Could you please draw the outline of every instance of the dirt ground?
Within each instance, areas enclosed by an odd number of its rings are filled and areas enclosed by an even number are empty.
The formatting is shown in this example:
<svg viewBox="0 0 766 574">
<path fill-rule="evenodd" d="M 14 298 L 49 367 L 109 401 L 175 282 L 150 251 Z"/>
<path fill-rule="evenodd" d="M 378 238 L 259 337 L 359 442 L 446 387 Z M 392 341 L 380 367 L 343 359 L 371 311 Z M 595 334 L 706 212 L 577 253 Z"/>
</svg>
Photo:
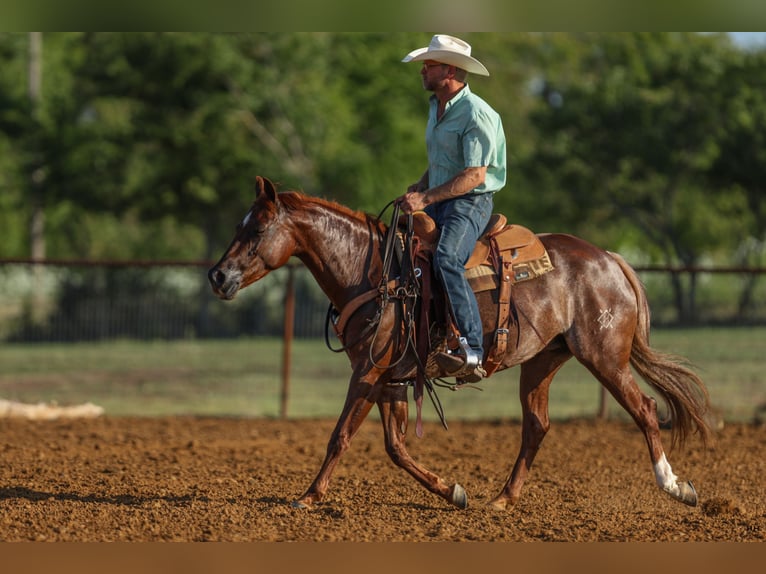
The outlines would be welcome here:
<svg viewBox="0 0 766 574">
<path fill-rule="evenodd" d="M 334 421 L 292 421 L 203 418 L 104 418 L 85 420 L 35 421 L 0 419 L 0 541 L 651 541 L 763 541 L 766 537 L 766 502 L 764 492 L 766 469 L 766 425 L 728 424 L 718 434 L 716 444 L 705 451 L 696 441 L 668 455 L 677 476 L 694 481 L 701 503 L 693 509 L 676 502 L 656 488 L 643 437 L 631 423 L 580 421 L 554 423 L 539 453 L 518 506 L 501 513 L 485 506 L 503 485 L 512 465 L 521 438 L 518 421 L 452 422 L 447 432 L 436 423 L 426 423 L 424 438 L 408 437 L 409 449 L 415 458 L 450 482 L 459 481 L 469 494 L 469 508 L 460 511 L 428 492 L 389 461 L 383 449 L 381 425 L 374 419 L 368 420 L 336 469 L 327 498 L 312 510 L 294 510 L 290 503 L 303 493 L 319 468 Z"/>
</svg>

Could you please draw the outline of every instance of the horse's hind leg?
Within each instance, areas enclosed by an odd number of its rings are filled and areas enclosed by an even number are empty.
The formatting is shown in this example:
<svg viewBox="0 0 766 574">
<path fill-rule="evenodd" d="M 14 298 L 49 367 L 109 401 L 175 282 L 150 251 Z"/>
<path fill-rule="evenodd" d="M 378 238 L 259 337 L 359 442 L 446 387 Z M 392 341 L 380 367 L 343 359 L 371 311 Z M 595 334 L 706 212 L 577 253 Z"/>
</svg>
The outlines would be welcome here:
<svg viewBox="0 0 766 574">
<path fill-rule="evenodd" d="M 691 482 L 681 482 L 674 473 L 667 459 L 662 445 L 657 414 L 657 407 L 655 399 L 645 394 L 641 391 L 632 374 L 627 359 L 625 364 L 610 377 L 604 373 L 614 372 L 614 366 L 601 365 L 597 363 L 593 365 L 585 364 L 602 383 L 617 401 L 631 416 L 644 435 L 649 451 L 657 483 L 660 488 L 674 498 L 690 506 L 697 506 L 697 494 Z M 606 357 L 610 355 L 606 353 L 600 356 Z"/>
<path fill-rule="evenodd" d="M 501 492 L 489 503 L 492 507 L 501 510 L 506 508 L 508 504 L 515 504 L 519 499 L 523 485 L 544 437 L 549 429 L 548 402 L 549 386 L 556 373 L 572 355 L 565 347 L 551 346 L 521 366 L 520 383 L 520 397 L 522 409 L 522 443 L 512 473 Z"/>
<path fill-rule="evenodd" d="M 392 461 L 398 466 L 404 469 L 427 489 L 443 498 L 452 504 L 462 509 L 467 508 L 467 497 L 463 488 L 458 484 L 449 485 L 437 475 L 429 471 L 416 463 L 406 449 L 405 444 L 408 421 L 407 386 L 386 386 L 378 403 L 384 429 L 386 450 Z"/>
</svg>

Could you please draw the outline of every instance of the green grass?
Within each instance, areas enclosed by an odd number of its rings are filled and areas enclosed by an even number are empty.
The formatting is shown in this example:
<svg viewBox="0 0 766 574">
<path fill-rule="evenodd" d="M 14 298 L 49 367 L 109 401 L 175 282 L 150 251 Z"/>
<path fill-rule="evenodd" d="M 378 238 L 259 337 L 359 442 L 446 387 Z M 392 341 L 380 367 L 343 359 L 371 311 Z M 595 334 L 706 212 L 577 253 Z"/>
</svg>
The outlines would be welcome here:
<svg viewBox="0 0 766 574">
<path fill-rule="evenodd" d="M 224 341 L 126 341 L 67 344 L 6 344 L 0 348 L 0 398 L 25 402 L 55 402 L 63 405 L 90 402 L 103 406 L 108 414 L 154 416 L 180 414 L 259 417 L 276 417 L 280 412 L 283 348 L 280 340 L 259 338 Z M 652 344 L 658 349 L 688 357 L 707 384 L 714 404 L 727 420 L 750 420 L 756 406 L 766 402 L 766 375 L 763 371 L 766 328 L 658 330 L 652 334 Z M 293 342 L 288 413 L 292 417 L 336 417 L 342 407 L 350 371 L 345 355 L 329 352 L 321 340 L 298 340 Z M 485 390 L 437 391 L 448 419 L 517 418 L 521 415 L 518 398 L 518 367 L 494 375 L 482 385 Z M 557 419 L 592 415 L 599 407 L 600 388 L 594 378 L 575 361 L 568 362 L 551 386 L 550 415 Z M 437 418 L 427 397 L 424 402 L 424 417 L 429 421 Z M 610 399 L 610 413 L 621 416 L 621 409 Z"/>
</svg>

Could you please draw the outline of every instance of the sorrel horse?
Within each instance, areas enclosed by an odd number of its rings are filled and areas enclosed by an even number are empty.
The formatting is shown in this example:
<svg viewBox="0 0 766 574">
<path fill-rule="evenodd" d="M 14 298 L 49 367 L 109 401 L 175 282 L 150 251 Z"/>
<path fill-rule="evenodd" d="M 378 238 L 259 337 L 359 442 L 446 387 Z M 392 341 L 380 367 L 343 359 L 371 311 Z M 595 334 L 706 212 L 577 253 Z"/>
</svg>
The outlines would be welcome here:
<svg viewBox="0 0 766 574">
<path fill-rule="evenodd" d="M 548 389 L 558 369 L 573 356 L 587 367 L 631 416 L 645 436 L 658 487 L 684 504 L 695 505 L 698 498 L 691 482 L 678 480 L 667 460 L 661 440 L 655 400 L 642 392 L 631 374 L 631 365 L 667 403 L 675 442 L 682 443 L 689 433 L 699 432 L 704 442 L 711 431 L 705 419 L 709 396 L 701 380 L 676 357 L 657 352 L 649 346 L 649 311 L 643 288 L 632 268 L 620 257 L 570 235 L 548 234 L 540 236 L 556 269 L 534 280 L 514 285 L 513 299 L 518 312 L 515 340 L 510 344 L 500 369 L 520 364 L 520 399 L 523 411 L 521 446 L 511 476 L 490 505 L 501 510 L 516 502 L 542 440 L 549 428 Z M 338 311 L 364 294 L 377 291 L 382 272 L 385 225 L 375 217 L 353 211 L 335 203 L 291 191 L 278 192 L 269 180 L 257 177 L 255 201 L 239 225 L 228 249 L 207 275 L 216 296 L 229 301 L 241 290 L 284 264 L 294 255 L 303 262 Z M 397 356 L 404 342 L 395 306 L 381 307 L 379 297 L 369 297 L 347 321 L 343 335 L 352 370 L 345 404 L 329 441 L 326 456 L 315 480 L 293 506 L 308 508 L 325 496 L 333 469 L 374 404 L 381 413 L 388 456 L 426 488 L 459 508 L 467 507 L 467 496 L 460 484 L 450 484 L 412 459 L 405 446 L 408 423 L 408 388 L 399 382 L 413 379 L 417 368 L 415 352 Z M 491 291 L 477 294 L 487 337 L 491 337 L 497 317 Z"/>
</svg>

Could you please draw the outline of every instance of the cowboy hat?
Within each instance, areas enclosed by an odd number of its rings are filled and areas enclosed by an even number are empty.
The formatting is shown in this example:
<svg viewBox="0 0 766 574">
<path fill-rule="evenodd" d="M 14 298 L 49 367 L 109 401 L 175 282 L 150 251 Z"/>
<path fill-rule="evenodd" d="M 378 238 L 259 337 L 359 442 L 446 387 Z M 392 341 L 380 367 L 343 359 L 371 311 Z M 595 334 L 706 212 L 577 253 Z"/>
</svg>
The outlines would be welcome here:
<svg viewBox="0 0 766 574">
<path fill-rule="evenodd" d="M 486 76 L 490 75 L 485 66 L 471 56 L 471 46 L 466 42 L 453 36 L 438 34 L 433 36 L 429 46 L 412 51 L 401 62 L 405 62 L 431 60 L 450 65 L 463 69 L 470 73 Z"/>
</svg>

